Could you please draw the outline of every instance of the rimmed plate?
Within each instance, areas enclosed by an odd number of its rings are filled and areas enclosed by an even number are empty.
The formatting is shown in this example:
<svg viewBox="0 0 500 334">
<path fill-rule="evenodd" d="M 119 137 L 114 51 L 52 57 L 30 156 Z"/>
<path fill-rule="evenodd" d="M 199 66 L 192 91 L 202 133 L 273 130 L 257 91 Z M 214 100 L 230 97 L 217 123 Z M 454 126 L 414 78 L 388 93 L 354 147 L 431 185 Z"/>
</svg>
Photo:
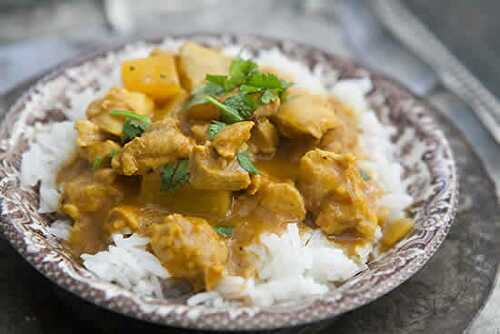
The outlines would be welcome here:
<svg viewBox="0 0 500 334">
<path fill-rule="evenodd" d="M 428 106 L 398 84 L 382 76 L 366 70 L 352 62 L 303 44 L 254 36 L 199 34 L 186 36 L 168 37 L 163 40 L 139 42 L 77 60 L 59 67 L 28 90 L 9 111 L 0 128 L 0 224 L 6 237 L 20 254 L 39 271 L 58 285 L 99 306 L 136 318 L 161 324 L 197 329 L 238 330 L 258 330 L 293 326 L 334 317 L 370 302 L 395 288 L 419 270 L 435 252 L 445 238 L 454 217 L 457 203 L 457 179 L 453 157 L 446 139 L 434 121 Z M 416 222 L 416 228 L 409 236 L 384 255 L 369 264 L 369 268 L 326 295 L 308 298 L 297 303 L 287 303 L 266 308 L 240 307 L 217 309 L 201 306 L 186 306 L 181 299 L 160 300 L 138 296 L 120 287 L 98 280 L 71 258 L 67 251 L 47 229 L 53 217 L 37 213 L 38 195 L 36 189 L 19 189 L 21 155 L 28 147 L 27 136 L 39 122 L 61 121 L 62 109 L 71 107 L 71 95 L 85 90 L 98 91 L 104 78 L 112 76 L 120 59 L 150 47 L 165 45 L 173 46 L 187 39 L 217 47 L 243 45 L 251 52 L 262 49 L 276 48 L 292 59 L 302 62 L 319 73 L 326 86 L 333 85 L 337 79 L 370 77 L 374 87 L 369 96 L 369 103 L 383 123 L 394 126 L 397 130 L 392 138 L 405 171 L 403 179 L 415 201 L 412 209 Z"/>
</svg>

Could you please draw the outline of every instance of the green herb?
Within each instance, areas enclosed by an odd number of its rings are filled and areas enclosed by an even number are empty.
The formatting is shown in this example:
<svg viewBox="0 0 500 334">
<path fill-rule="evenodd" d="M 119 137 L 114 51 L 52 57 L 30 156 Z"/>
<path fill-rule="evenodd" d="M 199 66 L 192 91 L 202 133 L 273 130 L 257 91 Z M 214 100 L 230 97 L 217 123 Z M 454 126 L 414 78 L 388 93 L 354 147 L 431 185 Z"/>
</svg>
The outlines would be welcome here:
<svg viewBox="0 0 500 334">
<path fill-rule="evenodd" d="M 360 167 L 359 170 L 358 168 L 360 176 L 364 179 L 363 180 L 367 182 L 368 181 L 371 179 L 368 173 L 362 169 Z"/>
<path fill-rule="evenodd" d="M 113 116 L 117 116 L 126 117 L 125 121 L 123 125 L 122 134 L 122 143 L 126 143 L 130 141 L 136 137 L 141 136 L 144 132 L 150 125 L 151 121 L 149 117 L 132 112 L 133 111 L 115 109 L 109 113 Z"/>
<path fill-rule="evenodd" d="M 218 107 L 221 111 L 221 118 L 224 122 L 229 123 L 234 123 L 239 122 L 244 120 L 244 118 L 239 114 L 238 110 L 237 110 L 232 107 L 222 103 L 213 97 L 211 96 L 206 96 L 205 98 L 207 102 L 208 102 Z"/>
<path fill-rule="evenodd" d="M 227 76 L 223 75 L 215 75 L 207 74 L 206 76 L 206 80 L 210 83 L 217 85 L 222 88 L 224 87 L 225 83 L 227 80 Z"/>
<path fill-rule="evenodd" d="M 207 95 L 214 96 L 218 96 L 224 93 L 224 88 L 220 85 L 213 82 L 209 82 L 199 88 L 194 92 L 189 100 L 184 104 L 183 110 L 187 110 L 194 106 L 207 103 L 206 98 Z"/>
<path fill-rule="evenodd" d="M 240 87 L 240 92 L 245 94 L 249 94 L 261 92 L 262 90 L 262 88 L 258 88 L 258 87 L 251 86 L 244 84 L 243 83 Z"/>
<path fill-rule="evenodd" d="M 189 161 L 185 159 L 183 160 L 179 160 L 173 163 L 168 164 L 164 166 L 162 174 L 161 180 L 160 191 L 175 191 L 177 190 L 189 181 Z"/>
<path fill-rule="evenodd" d="M 122 134 L 122 138 L 121 136 L 122 143 L 126 143 L 137 137 L 141 136 L 149 126 L 149 124 L 129 118 L 130 119 L 126 119 L 123 125 Z"/>
<path fill-rule="evenodd" d="M 238 86 L 244 83 L 251 74 L 257 70 L 257 64 L 251 60 L 245 60 L 239 57 L 238 57 L 232 61 L 229 71 L 229 75 L 224 83 L 224 87 L 227 92 L 232 90 Z"/>
<path fill-rule="evenodd" d="M 237 95 L 231 96 L 224 101 L 224 105 L 228 106 L 237 111 L 240 116 L 245 119 L 249 119 L 252 117 L 253 113 L 257 107 L 256 102 L 248 96 L 244 94 Z"/>
<path fill-rule="evenodd" d="M 227 237 L 231 237 L 233 233 L 233 228 L 231 227 L 219 226 L 215 226 L 214 228 L 216 232 L 222 236 Z"/>
<path fill-rule="evenodd" d="M 250 154 L 246 151 L 244 152 L 239 152 L 236 157 L 238 162 L 242 168 L 246 171 L 251 174 L 257 175 L 260 173 L 259 172 L 253 163 L 250 157 Z"/>
<path fill-rule="evenodd" d="M 264 92 L 261 97 L 260 100 L 262 104 L 266 104 L 270 103 L 279 99 L 279 97 L 275 90 L 269 89 Z"/>
<path fill-rule="evenodd" d="M 134 112 L 126 110 L 122 110 L 116 109 L 109 113 L 113 116 L 120 116 L 125 117 L 128 119 L 139 121 L 149 126 L 151 122 L 150 118 L 147 116 L 138 114 Z"/>
<path fill-rule="evenodd" d="M 101 166 L 103 161 L 103 158 L 101 156 L 97 155 L 91 165 L 92 170 L 94 171 L 98 170 Z"/>
<path fill-rule="evenodd" d="M 212 121 L 210 125 L 208 127 L 208 139 L 211 140 L 226 126 L 226 124 L 222 122 L 218 121 Z"/>
</svg>

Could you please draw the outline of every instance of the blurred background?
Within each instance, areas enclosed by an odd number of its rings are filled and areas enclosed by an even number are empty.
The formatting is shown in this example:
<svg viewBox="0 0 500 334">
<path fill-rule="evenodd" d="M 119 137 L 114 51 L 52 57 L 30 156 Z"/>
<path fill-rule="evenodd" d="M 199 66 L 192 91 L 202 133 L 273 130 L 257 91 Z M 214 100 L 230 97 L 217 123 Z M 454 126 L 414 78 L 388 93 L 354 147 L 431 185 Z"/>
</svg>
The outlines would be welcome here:
<svg viewBox="0 0 500 334">
<path fill-rule="evenodd" d="M 375 41 L 387 31 L 363 31 L 361 23 L 373 16 L 373 3 L 383 4 L 384 0 L 156 0 L 0 0 L 0 103 L 10 104 L 31 80 L 53 66 L 78 55 L 143 37 L 157 37 L 175 33 L 204 32 L 230 32 L 258 34 L 301 41 L 341 55 L 352 57 L 395 76 L 407 76 L 417 79 L 426 77 L 424 73 L 400 70 L 391 73 L 398 65 L 389 54 L 385 62 L 383 56 L 373 53 L 360 42 L 373 37 Z M 425 24 L 445 45 L 496 97 L 500 97 L 500 0 L 401 0 L 421 22 Z M 96 322 L 91 316 L 83 320 L 79 312 L 70 311 L 54 294 L 53 286 L 30 267 L 0 238 L 0 333 L 123 333 L 124 326 L 105 324 L 106 330 L 96 331 L 96 323 L 107 323 L 111 316 L 104 312 Z M 456 126 L 460 128 L 484 162 L 495 180 L 500 180 L 500 152 L 498 146 L 473 112 L 469 110 L 452 117 Z M 500 333 L 500 288 L 498 283 L 486 306 L 469 327 L 471 333 Z M 442 92 L 431 97 L 431 101 L 453 116 L 453 98 Z M 412 314 L 409 323 L 426 322 Z M 488 286 L 494 285 L 494 277 L 488 277 Z M 446 319 L 442 320 L 457 323 L 459 319 Z M 423 42 L 420 47 L 426 49 L 427 43 Z"/>
</svg>

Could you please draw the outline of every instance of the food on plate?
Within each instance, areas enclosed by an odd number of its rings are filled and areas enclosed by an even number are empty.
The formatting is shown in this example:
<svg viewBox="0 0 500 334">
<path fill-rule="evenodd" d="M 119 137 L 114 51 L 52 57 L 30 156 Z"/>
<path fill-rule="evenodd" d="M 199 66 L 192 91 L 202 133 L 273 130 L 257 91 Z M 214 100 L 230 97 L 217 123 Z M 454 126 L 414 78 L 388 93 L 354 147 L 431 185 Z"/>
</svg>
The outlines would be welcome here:
<svg viewBox="0 0 500 334">
<path fill-rule="evenodd" d="M 303 65 L 285 57 L 278 50 L 263 50 L 252 57 L 234 54 L 234 49 L 218 50 L 187 41 L 177 50 L 154 49 L 144 56 L 124 60 L 120 65 L 121 80 L 88 103 L 84 118 L 47 125 L 40 132 L 23 158 L 24 185 L 40 182 L 40 210 L 60 214 L 57 227 L 67 227 L 64 243 L 84 266 L 100 278 L 147 296 L 163 297 L 162 282 L 170 278 L 188 281 L 196 294 L 188 300 L 188 304 L 237 302 L 264 306 L 279 302 L 327 292 L 364 269 L 369 260 L 392 247 L 412 230 L 414 223 L 405 210 L 413 202 L 401 180 L 402 169 L 390 140 L 392 130 L 377 119 L 366 98 L 371 86 L 369 78 L 340 80 L 330 90 L 325 87 L 318 76 Z M 38 159 L 38 167 L 47 166 L 42 172 L 32 169 L 33 159 Z M 50 146 L 59 147 L 55 152 L 43 150 Z"/>
</svg>

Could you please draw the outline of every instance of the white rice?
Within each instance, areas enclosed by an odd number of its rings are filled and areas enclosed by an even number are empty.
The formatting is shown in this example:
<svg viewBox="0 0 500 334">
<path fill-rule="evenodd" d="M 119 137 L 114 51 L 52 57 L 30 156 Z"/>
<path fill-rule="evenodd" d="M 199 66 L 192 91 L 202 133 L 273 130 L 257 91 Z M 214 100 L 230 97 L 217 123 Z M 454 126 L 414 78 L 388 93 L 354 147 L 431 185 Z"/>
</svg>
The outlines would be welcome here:
<svg viewBox="0 0 500 334">
<path fill-rule="evenodd" d="M 262 234 L 259 243 L 247 247 L 247 251 L 254 254 L 258 276 L 254 279 L 225 275 L 214 291 L 196 294 L 187 301 L 188 305 L 204 304 L 219 307 L 234 301 L 250 302 L 259 306 L 268 306 L 274 303 L 298 300 L 307 296 L 324 294 L 335 287 L 334 283 L 343 282 L 363 270 L 381 235 L 378 229 L 376 240 L 357 249 L 355 257 L 350 257 L 318 231 L 300 235 L 296 224 L 289 224 L 286 231 L 280 235 L 272 234 Z M 312 71 L 301 63 L 289 59 L 276 49 L 260 52 L 255 60 L 262 66 L 274 67 L 293 79 L 298 86 L 316 93 L 330 93 L 352 108 L 359 118 L 361 147 L 367 158 L 359 163 L 381 186 L 386 193 L 379 203 L 389 208 L 392 220 L 404 216 L 404 210 L 412 201 L 401 180 L 402 169 L 397 160 L 395 149 L 389 140 L 393 129 L 380 123 L 369 106 L 365 97 L 373 88 L 370 79 L 341 80 L 328 91 L 322 83 L 316 70 Z M 91 100 L 101 95 L 110 87 L 118 84 L 117 75 L 120 61 L 125 57 L 121 56 L 114 59 L 117 69 L 111 77 L 100 79 L 101 89 L 96 92 L 91 89 L 67 94 L 72 108 L 67 114 L 69 121 L 38 127 L 29 150 L 23 156 L 21 170 L 21 184 L 25 187 L 35 186 L 40 181 L 40 212 L 51 212 L 57 209 L 60 192 L 55 186 L 54 177 L 61 161 L 67 160 L 73 152 L 76 136 L 72 121 L 84 117 L 85 108 Z M 126 238 L 121 235 L 114 235 L 112 245 L 106 250 L 93 255 L 83 254 L 84 266 L 102 280 L 115 283 L 141 295 L 159 298 L 163 296 L 160 282 L 170 276 L 155 256 L 145 249 L 150 239 L 135 235 Z M 63 221 L 57 221 L 50 227 L 50 233 L 62 239 L 68 239 L 69 225 Z M 238 46 L 225 49 L 226 54 L 236 55 L 242 50 Z M 143 48 L 133 54 L 138 55 L 147 55 L 147 48 Z M 241 56 L 246 57 L 247 53 L 243 52 Z"/>
<path fill-rule="evenodd" d="M 146 246 L 151 242 L 148 238 L 135 235 L 126 238 L 121 235 L 112 235 L 114 245 L 110 245 L 106 251 L 102 251 L 94 255 L 84 254 L 82 256 L 84 266 L 98 277 L 104 280 L 118 284 L 125 288 L 144 296 L 151 296 L 162 299 L 163 295 L 160 280 L 164 280 L 170 276 L 166 269 L 162 266 L 159 260 L 152 254 L 146 250 Z"/>
</svg>

